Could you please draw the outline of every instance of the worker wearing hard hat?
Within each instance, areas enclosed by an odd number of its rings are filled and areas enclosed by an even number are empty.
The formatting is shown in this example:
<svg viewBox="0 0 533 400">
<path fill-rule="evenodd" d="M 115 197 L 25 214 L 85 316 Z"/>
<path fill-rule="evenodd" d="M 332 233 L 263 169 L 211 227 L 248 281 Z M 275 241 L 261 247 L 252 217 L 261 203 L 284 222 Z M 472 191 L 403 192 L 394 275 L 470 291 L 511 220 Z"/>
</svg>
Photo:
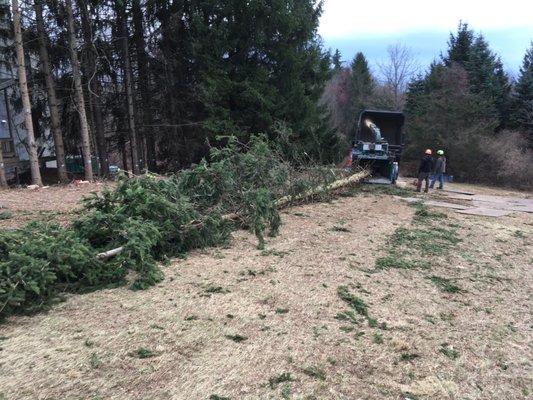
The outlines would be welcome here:
<svg viewBox="0 0 533 400">
<path fill-rule="evenodd" d="M 443 150 L 438 150 L 437 153 L 438 157 L 435 163 L 434 174 L 431 180 L 430 188 L 434 188 L 436 180 L 439 180 L 439 185 L 438 189 L 443 189 L 444 185 L 444 174 L 446 171 L 446 158 Z"/>
<path fill-rule="evenodd" d="M 418 172 L 418 176 L 417 191 L 421 193 L 422 182 L 425 181 L 425 190 L 426 194 L 429 190 L 429 178 L 434 166 L 434 161 L 432 155 L 432 149 L 426 149 L 424 157 L 421 160 Z"/>
</svg>

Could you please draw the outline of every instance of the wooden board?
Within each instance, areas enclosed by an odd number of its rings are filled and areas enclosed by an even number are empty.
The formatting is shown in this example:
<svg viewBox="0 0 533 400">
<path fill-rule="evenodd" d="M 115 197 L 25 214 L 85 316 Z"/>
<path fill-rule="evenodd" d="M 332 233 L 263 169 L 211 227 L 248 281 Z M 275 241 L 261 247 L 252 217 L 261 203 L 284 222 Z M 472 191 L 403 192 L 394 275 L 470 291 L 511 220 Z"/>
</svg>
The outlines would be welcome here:
<svg viewBox="0 0 533 400">
<path fill-rule="evenodd" d="M 468 195 L 472 196 L 476 194 L 475 193 L 451 189 L 442 189 L 442 192 L 446 192 L 453 193 L 457 194 Z"/>
<path fill-rule="evenodd" d="M 502 210 L 490 208 L 482 207 L 477 207 L 473 208 L 469 208 L 464 210 L 457 210 L 457 212 L 463 214 L 474 215 L 494 217 L 500 217 L 508 215 L 512 213 L 512 211 L 506 210 Z"/>
</svg>

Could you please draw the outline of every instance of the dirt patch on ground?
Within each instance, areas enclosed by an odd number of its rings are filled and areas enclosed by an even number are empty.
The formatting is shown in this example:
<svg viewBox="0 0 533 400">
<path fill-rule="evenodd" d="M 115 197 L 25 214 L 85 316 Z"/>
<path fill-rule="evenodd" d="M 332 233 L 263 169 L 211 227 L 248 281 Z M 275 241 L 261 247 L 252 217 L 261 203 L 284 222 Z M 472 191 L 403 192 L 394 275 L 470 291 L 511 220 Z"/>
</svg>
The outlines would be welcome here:
<svg viewBox="0 0 533 400">
<path fill-rule="evenodd" d="M 112 183 L 104 183 L 97 182 L 93 183 L 78 185 L 56 185 L 34 190 L 24 188 L 4 190 L 0 189 L 0 211 L 10 210 L 10 218 L 4 219 L 0 218 L 0 229 L 5 228 L 14 228 L 36 219 L 63 223 L 69 220 L 75 214 L 80 200 L 85 196 L 92 192 L 102 190 L 103 187 L 115 185 Z"/>
<path fill-rule="evenodd" d="M 270 239 L 264 252 L 255 249 L 256 239 L 245 232 L 237 232 L 228 247 L 198 251 L 164 268 L 166 279 L 156 287 L 138 293 L 122 288 L 72 296 L 49 312 L 29 317 L 13 317 L 0 327 L 0 398 L 13 399 L 410 399 L 527 399 L 531 389 L 531 294 L 533 286 L 530 264 L 533 216 L 518 214 L 495 219 L 457 214 L 447 209 L 441 223 L 456 230 L 461 241 L 445 256 L 428 257 L 431 269 L 391 269 L 375 271 L 375 259 L 384 254 L 388 239 L 397 228 L 413 227 L 414 208 L 391 196 L 361 193 L 353 197 L 342 197 L 328 204 L 305 205 L 284 211 L 280 236 Z M 350 308 L 338 295 L 338 287 L 344 287 L 367 306 L 369 319 L 358 315 L 354 322 L 338 316 Z M 452 281 L 460 291 L 444 292 L 428 277 L 436 276 Z"/>
</svg>

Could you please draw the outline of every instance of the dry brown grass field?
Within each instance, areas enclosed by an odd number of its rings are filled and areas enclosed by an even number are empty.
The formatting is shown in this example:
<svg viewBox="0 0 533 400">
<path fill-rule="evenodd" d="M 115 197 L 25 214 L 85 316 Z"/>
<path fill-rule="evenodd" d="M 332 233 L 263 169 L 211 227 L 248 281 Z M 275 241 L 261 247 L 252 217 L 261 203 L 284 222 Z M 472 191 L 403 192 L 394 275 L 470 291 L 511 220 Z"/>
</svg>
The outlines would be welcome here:
<svg viewBox="0 0 533 400">
<path fill-rule="evenodd" d="M 419 210 L 390 195 L 392 191 L 360 189 L 327 203 L 307 204 L 284 210 L 280 235 L 267 241 L 267 250 L 256 250 L 256 240 L 249 232 L 237 231 L 228 247 L 199 250 L 164 267 L 165 280 L 149 290 L 134 292 L 126 287 L 72 295 L 45 314 L 9 317 L 0 327 L 0 399 L 212 399 L 461 399 L 529 399 L 532 392 L 532 260 L 533 214 L 517 213 L 499 218 L 462 215 L 446 209 Z M 506 195 L 510 192 L 474 187 L 479 192 Z M 60 210 L 66 214 L 74 205 L 73 201 Z"/>
</svg>

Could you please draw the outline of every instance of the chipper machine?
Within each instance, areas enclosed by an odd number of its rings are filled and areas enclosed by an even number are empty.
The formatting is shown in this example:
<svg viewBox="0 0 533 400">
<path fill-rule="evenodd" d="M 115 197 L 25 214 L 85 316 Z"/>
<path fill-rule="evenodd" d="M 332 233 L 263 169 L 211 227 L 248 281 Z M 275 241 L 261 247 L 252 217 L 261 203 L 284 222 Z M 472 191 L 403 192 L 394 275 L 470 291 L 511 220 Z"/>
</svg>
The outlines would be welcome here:
<svg viewBox="0 0 533 400">
<path fill-rule="evenodd" d="M 403 127 L 405 119 L 404 114 L 400 112 L 381 111 L 371 110 L 365 110 L 360 113 L 354 144 L 352 151 L 352 167 L 358 166 L 371 169 L 371 175 L 367 180 L 368 183 L 386 184 L 395 184 L 399 173 L 399 165 L 403 144 Z"/>
</svg>

